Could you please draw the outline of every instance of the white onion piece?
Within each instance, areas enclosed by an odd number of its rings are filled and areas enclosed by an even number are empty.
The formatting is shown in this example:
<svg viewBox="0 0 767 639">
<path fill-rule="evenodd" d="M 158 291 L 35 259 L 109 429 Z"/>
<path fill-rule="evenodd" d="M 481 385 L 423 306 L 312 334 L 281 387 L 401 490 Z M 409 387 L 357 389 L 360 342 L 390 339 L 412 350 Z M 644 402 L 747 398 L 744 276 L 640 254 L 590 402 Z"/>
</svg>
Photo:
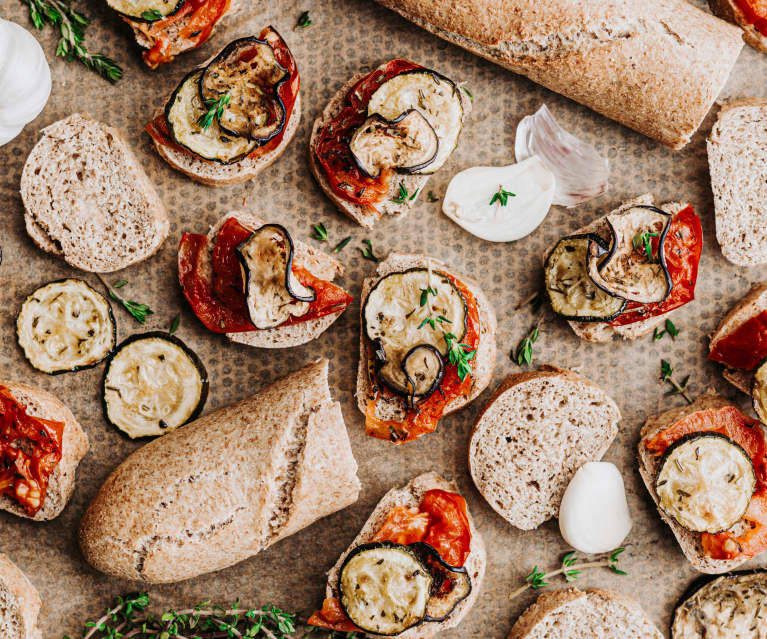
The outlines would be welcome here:
<svg viewBox="0 0 767 639">
<path fill-rule="evenodd" d="M 536 156 L 519 163 L 501 167 L 473 167 L 456 174 L 449 183 L 443 202 L 443 212 L 460 226 L 477 237 L 493 242 L 505 242 L 517 240 L 529 234 L 542 223 L 550 208 L 556 185 L 554 176 Z M 498 203 L 490 204 L 491 198 L 502 188 L 516 195 L 508 197 L 506 207 Z"/>
<path fill-rule="evenodd" d="M 567 543 L 580 552 L 591 554 L 608 552 L 620 546 L 630 531 L 632 523 L 626 499 L 624 484 L 621 474 L 614 464 L 607 462 L 588 462 L 577 471 L 567 487 L 560 506 L 559 521 L 561 534 Z"/>
<path fill-rule="evenodd" d="M 581 140 L 565 130 L 557 123 L 547 106 L 543 104 L 534 115 L 523 117 L 517 128 L 515 143 L 515 155 L 518 163 L 534 155 L 539 156 L 547 168 L 553 172 L 558 186 L 552 203 L 570 208 L 599 196 L 607 191 L 610 171 L 608 159 L 600 156 L 595 147 Z"/>
</svg>

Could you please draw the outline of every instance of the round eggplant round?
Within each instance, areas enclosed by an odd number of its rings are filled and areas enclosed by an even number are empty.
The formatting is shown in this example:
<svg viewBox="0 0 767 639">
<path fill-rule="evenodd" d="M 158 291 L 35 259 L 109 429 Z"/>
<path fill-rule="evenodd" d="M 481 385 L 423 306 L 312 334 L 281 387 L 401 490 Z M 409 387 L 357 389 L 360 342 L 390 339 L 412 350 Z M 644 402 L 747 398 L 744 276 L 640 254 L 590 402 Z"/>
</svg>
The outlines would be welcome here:
<svg viewBox="0 0 767 639">
<path fill-rule="evenodd" d="M 224 132 L 215 117 L 208 128 L 202 128 L 202 121 L 208 109 L 199 93 L 199 80 L 202 70 L 195 70 L 184 78 L 167 103 L 165 112 L 171 138 L 178 144 L 203 159 L 226 164 L 235 163 L 247 157 L 259 144 L 246 138 L 232 136 Z"/>
<path fill-rule="evenodd" d="M 445 621 L 460 603 L 469 596 L 472 590 L 472 583 L 466 567 L 455 567 L 445 562 L 435 548 L 424 542 L 417 542 L 409 545 L 409 546 L 428 569 L 432 577 L 432 585 L 426 611 L 425 621 L 436 622 Z"/>
<path fill-rule="evenodd" d="M 48 374 L 72 372 L 96 366 L 109 356 L 116 344 L 116 325 L 110 304 L 107 299 L 80 279 L 63 279 L 46 284 L 29 295 L 22 305 L 16 320 L 17 340 L 27 359 L 34 368 Z"/>
<path fill-rule="evenodd" d="M 132 21 L 137 22 L 150 23 L 165 19 L 175 14 L 186 4 L 186 0 L 107 0 L 107 5 L 111 8 Z"/>
<path fill-rule="evenodd" d="M 685 529 L 692 532 L 716 534 L 728 530 L 740 520 L 748 508 L 756 487 L 756 477 L 752 460 L 743 448 L 726 436 L 712 432 L 698 432 L 685 435 L 670 446 L 661 458 L 655 484 L 659 504 L 663 511 Z"/>
<path fill-rule="evenodd" d="M 767 359 L 757 367 L 754 373 L 751 392 L 754 410 L 757 416 L 762 423 L 767 424 Z"/>
<path fill-rule="evenodd" d="M 439 386 L 444 376 L 444 362 L 443 357 L 439 350 L 430 344 L 420 344 L 410 349 L 401 362 L 401 368 L 406 381 L 405 385 L 410 389 L 411 403 L 414 397 L 430 396 Z"/>
<path fill-rule="evenodd" d="M 130 438 L 149 437 L 163 435 L 195 419 L 200 414 L 207 398 L 209 384 L 206 370 L 199 357 L 178 338 L 162 332 L 151 332 L 132 336 L 120 344 L 109 359 L 103 381 L 102 396 L 106 420 Z"/>
<path fill-rule="evenodd" d="M 407 546 L 390 542 L 375 542 L 359 546 L 350 552 L 341 566 L 338 586 L 341 607 L 349 619 L 364 632 L 380 635 L 397 635 L 423 622 L 425 618 L 433 580 L 428 568 L 422 563 L 414 551 Z"/>
<path fill-rule="evenodd" d="M 205 68 L 199 79 L 199 91 L 205 103 L 214 103 L 227 94 L 231 99 L 223 106 L 219 123 L 220 129 L 229 135 L 254 141 L 261 145 L 272 139 L 283 130 L 286 122 L 286 109 L 278 93 L 279 86 L 289 78 L 288 71 L 280 65 L 270 44 L 253 36 L 233 41 Z"/>
</svg>

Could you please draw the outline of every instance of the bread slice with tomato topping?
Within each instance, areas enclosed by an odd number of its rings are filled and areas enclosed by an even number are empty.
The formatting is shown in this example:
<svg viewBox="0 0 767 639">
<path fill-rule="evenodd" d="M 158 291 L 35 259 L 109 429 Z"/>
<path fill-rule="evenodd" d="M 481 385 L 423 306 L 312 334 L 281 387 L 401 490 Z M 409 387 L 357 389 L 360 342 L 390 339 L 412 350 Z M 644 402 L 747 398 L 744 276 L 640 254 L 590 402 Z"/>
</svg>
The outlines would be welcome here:
<svg viewBox="0 0 767 639">
<path fill-rule="evenodd" d="M 743 29 L 743 38 L 745 42 L 759 51 L 767 53 L 767 11 L 765 11 L 765 4 L 759 0 L 709 0 L 709 5 L 713 13 L 721 18 L 739 26 Z"/>
<path fill-rule="evenodd" d="M 0 552 L 0 635 L 5 639 L 42 639 L 42 635 L 37 625 L 41 602 L 38 592 L 22 571 L 5 555 Z"/>
</svg>

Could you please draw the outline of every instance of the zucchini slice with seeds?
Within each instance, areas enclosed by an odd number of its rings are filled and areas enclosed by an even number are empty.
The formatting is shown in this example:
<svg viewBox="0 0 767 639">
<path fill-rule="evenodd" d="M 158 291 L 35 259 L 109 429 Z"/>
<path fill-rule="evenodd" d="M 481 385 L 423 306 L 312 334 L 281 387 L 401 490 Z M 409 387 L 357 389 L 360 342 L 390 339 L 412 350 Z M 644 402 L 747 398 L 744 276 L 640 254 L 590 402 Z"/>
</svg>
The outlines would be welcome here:
<svg viewBox="0 0 767 639">
<path fill-rule="evenodd" d="M 433 580 L 429 599 L 427 605 L 425 621 L 434 622 L 441 622 L 447 619 L 459 603 L 468 597 L 472 590 L 472 583 L 466 567 L 454 567 L 445 562 L 435 548 L 424 542 L 417 542 L 409 545 L 430 572 Z"/>
<path fill-rule="evenodd" d="M 756 368 L 753 376 L 752 391 L 752 397 L 753 405 L 756 415 L 762 423 L 767 424 L 767 360 Z"/>
<path fill-rule="evenodd" d="M 655 483 L 659 504 L 664 512 L 687 530 L 692 532 L 716 534 L 728 530 L 742 518 L 748 508 L 756 487 L 756 477 L 752 460 L 742 447 L 724 435 L 712 431 L 686 434 L 669 447 L 662 457 Z"/>
<path fill-rule="evenodd" d="M 111 8 L 132 21 L 149 23 L 165 19 L 175 14 L 186 4 L 186 0 L 107 0 L 107 5 Z"/>
<path fill-rule="evenodd" d="M 98 365 L 113 351 L 116 343 L 116 326 L 110 303 L 103 296 L 80 279 L 64 279 L 49 283 L 39 288 L 26 298 L 17 316 L 16 329 L 18 342 L 30 364 L 39 371 L 49 374 L 55 374 L 80 370 Z"/>
<path fill-rule="evenodd" d="M 120 344 L 108 362 L 103 381 L 102 395 L 106 420 L 131 438 L 160 436 L 175 429 L 197 418 L 205 403 L 208 392 L 208 379 L 206 370 L 198 356 L 179 339 L 162 332 L 152 332 L 132 336 Z"/>
</svg>

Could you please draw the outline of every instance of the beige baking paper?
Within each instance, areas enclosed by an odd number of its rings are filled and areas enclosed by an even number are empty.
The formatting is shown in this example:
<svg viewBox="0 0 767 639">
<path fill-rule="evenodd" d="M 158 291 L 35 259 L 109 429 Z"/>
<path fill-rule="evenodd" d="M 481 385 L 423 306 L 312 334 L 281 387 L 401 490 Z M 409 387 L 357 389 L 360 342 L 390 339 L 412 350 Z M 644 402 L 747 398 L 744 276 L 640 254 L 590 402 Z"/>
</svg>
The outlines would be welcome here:
<svg viewBox="0 0 767 639">
<path fill-rule="evenodd" d="M 208 599 L 252 605 L 268 602 L 306 616 L 322 603 L 326 572 L 354 536 L 383 492 L 428 469 L 457 480 L 489 550 L 487 574 L 478 602 L 459 628 L 444 637 L 504 638 L 519 613 L 536 598 L 532 592 L 510 603 L 508 597 L 535 565 L 554 569 L 567 548 L 554 520 L 531 532 L 519 532 L 494 513 L 475 490 L 467 470 L 467 441 L 474 419 L 494 387 L 507 375 L 521 370 L 508 356 L 536 321 L 529 307 L 516 311 L 515 306 L 541 285 L 540 252 L 558 238 L 631 197 L 649 191 L 660 201 L 690 201 L 703 220 L 705 240 L 696 300 L 674 315 L 679 337 L 606 345 L 581 344 L 562 320 L 544 323 L 534 350 L 534 363 L 551 362 L 578 370 L 612 393 L 623 413 L 620 432 L 604 459 L 615 462 L 624 474 L 634 524 L 622 563 L 630 575 L 621 578 L 604 569 L 582 575 L 579 585 L 613 589 L 636 596 L 666 635 L 672 605 L 695 575 L 666 526 L 661 523 L 635 468 L 635 446 L 644 417 L 683 403 L 681 397 L 664 397 L 668 386 L 659 380 L 660 358 L 668 359 L 695 394 L 712 385 L 744 406 L 746 401 L 723 382 L 717 366 L 706 362 L 707 337 L 726 309 L 756 281 L 767 277 L 767 268 L 737 268 L 723 260 L 716 241 L 704 141 L 716 114 L 710 114 L 688 148 L 675 153 L 564 98 L 436 38 L 368 0 L 308 0 L 265 3 L 253 0 L 242 18 L 227 21 L 206 46 L 153 73 L 143 66 L 128 28 L 98 0 L 74 0 L 94 18 L 85 44 L 120 61 L 126 77 L 114 87 L 79 65 L 53 58 L 57 36 L 50 27 L 38 34 L 52 67 L 54 91 L 45 110 L 18 138 L 0 149 L 0 246 L 0 375 L 49 389 L 69 405 L 90 437 L 91 450 L 79 466 L 76 493 L 62 516 L 41 525 L 0 512 L 0 547 L 30 576 L 45 602 L 40 621 L 45 637 L 78 636 L 85 620 L 97 617 L 116 595 L 135 590 L 137 585 L 100 575 L 83 561 L 76 543 L 76 528 L 85 507 L 109 472 L 139 444 L 129 441 L 104 422 L 100 400 L 101 368 L 49 377 L 29 367 L 15 341 L 14 318 L 26 295 L 43 283 L 63 277 L 82 277 L 98 288 L 97 280 L 38 250 L 25 234 L 19 184 L 23 163 L 43 127 L 78 110 L 123 130 L 168 208 L 171 220 L 169 238 L 155 257 L 106 279 L 130 281 L 120 292 L 154 309 L 144 329 L 121 308 L 115 307 L 120 340 L 144 330 L 167 329 L 176 314 L 182 314 L 178 335 L 198 352 L 211 376 L 206 413 L 246 396 L 321 355 L 330 359 L 332 393 L 341 403 L 364 487 L 359 502 L 229 569 L 180 584 L 148 588 L 158 605 L 181 607 Z M 481 282 L 498 315 L 498 357 L 491 387 L 468 408 L 443 420 L 436 433 L 400 448 L 366 436 L 353 398 L 358 346 L 358 301 L 316 342 L 281 352 L 236 346 L 202 328 L 183 298 L 176 280 L 176 248 L 183 231 L 202 233 L 224 213 L 243 206 L 267 220 L 283 222 L 296 237 L 328 250 L 347 235 L 354 238 L 339 255 L 347 270 L 341 281 L 358 298 L 362 279 L 375 268 L 360 256 L 361 240 L 369 238 L 379 256 L 393 250 L 427 252 Z M 574 210 L 555 207 L 533 235 L 512 244 L 489 244 L 465 233 L 422 196 L 405 220 L 384 220 L 370 233 L 339 214 L 316 186 L 307 166 L 307 144 L 312 121 L 335 91 L 352 75 L 397 56 L 409 58 L 467 85 L 474 97 L 474 110 L 453 156 L 426 187 L 440 198 L 452 174 L 473 165 L 502 165 L 514 162 L 513 145 L 517 123 L 545 102 L 565 128 L 593 143 L 610 159 L 612 174 L 609 193 Z M 252 182 L 224 189 L 204 188 L 174 171 L 157 156 L 143 128 L 187 71 L 237 37 L 255 35 L 267 24 L 275 25 L 290 45 L 301 71 L 304 117 L 295 140 L 279 160 Z M 722 97 L 767 96 L 767 57 L 745 47 Z M 25 5 L 18 0 L 0 0 L 0 15 L 31 29 Z M 310 239 L 311 225 L 320 221 L 328 228 L 329 240 L 324 245 Z M 298 16 L 310 10 L 311 26 L 296 29 Z"/>
</svg>

